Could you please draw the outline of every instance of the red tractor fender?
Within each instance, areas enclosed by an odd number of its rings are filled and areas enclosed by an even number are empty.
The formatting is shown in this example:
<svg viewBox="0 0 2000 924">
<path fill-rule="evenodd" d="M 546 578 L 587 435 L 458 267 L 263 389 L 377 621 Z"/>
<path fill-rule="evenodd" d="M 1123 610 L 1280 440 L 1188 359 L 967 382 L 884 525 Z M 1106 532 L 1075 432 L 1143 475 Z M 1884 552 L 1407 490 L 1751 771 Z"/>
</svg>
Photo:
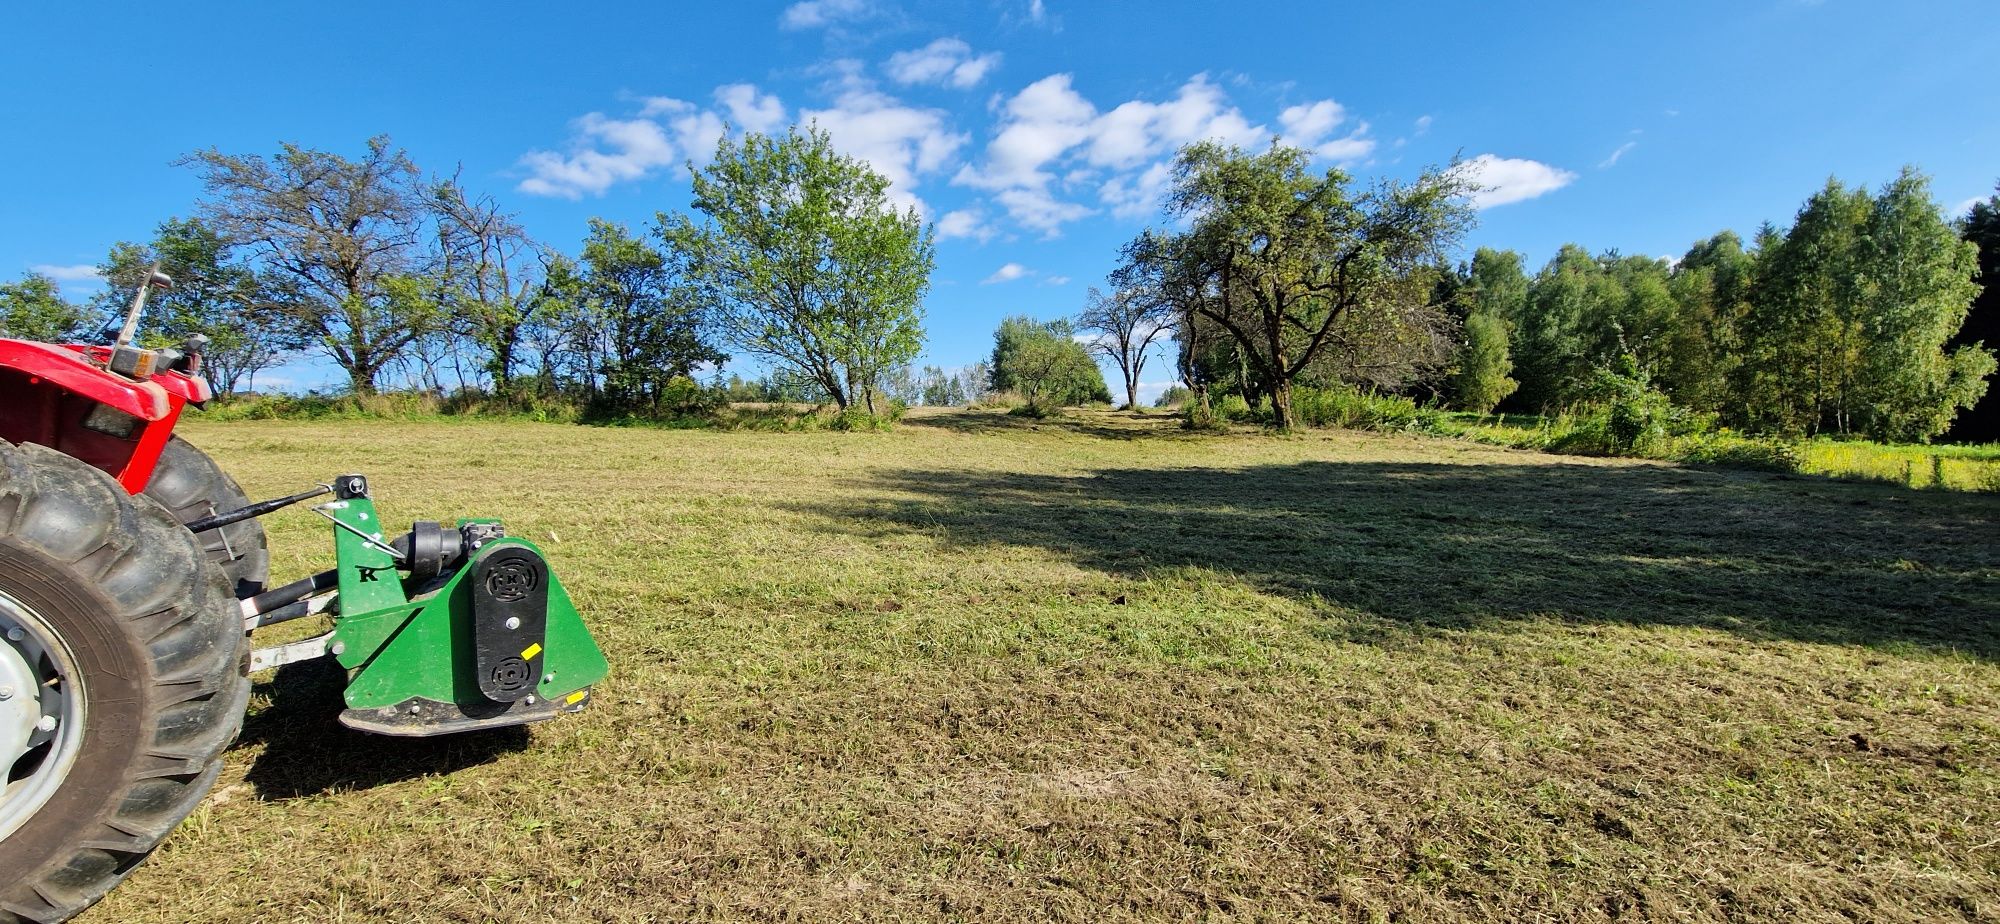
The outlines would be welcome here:
<svg viewBox="0 0 2000 924">
<path fill-rule="evenodd" d="M 102 363 L 110 350 L 99 346 L 49 344 L 0 337 L 0 439 L 44 445 L 66 453 L 113 474 L 130 494 L 143 492 L 185 404 L 210 398 L 205 381 L 173 370 L 138 381 L 110 371 Z M 109 408 L 119 413 L 105 416 L 99 408 Z"/>
</svg>

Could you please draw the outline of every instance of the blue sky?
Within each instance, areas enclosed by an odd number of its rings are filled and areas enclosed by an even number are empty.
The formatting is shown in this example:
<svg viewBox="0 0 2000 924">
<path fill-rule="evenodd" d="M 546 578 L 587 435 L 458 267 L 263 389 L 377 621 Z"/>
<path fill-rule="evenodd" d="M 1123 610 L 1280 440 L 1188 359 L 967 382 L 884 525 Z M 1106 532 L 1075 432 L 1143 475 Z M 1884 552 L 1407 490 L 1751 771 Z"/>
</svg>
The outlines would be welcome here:
<svg viewBox="0 0 2000 924">
<path fill-rule="evenodd" d="M 1470 244 L 1520 249 L 1537 266 L 1565 242 L 1667 256 L 1714 231 L 1785 219 L 1829 175 L 1877 186 L 1907 162 L 1927 170 L 1946 209 L 1989 194 L 2000 177 L 2000 93 L 1993 92 L 1989 50 L 2000 46 L 2000 5 L 1987 0 L 1496 3 L 1085 3 L 1068 0 L 984 0 L 947 4 L 861 0 L 725 4 L 344 3 L 340 4 L 10 4 L 0 11 L 0 126 L 0 279 L 43 267 L 80 298 L 96 284 L 85 271 L 117 239 L 143 239 L 160 219 L 190 212 L 198 184 L 174 158 L 198 147 L 268 154 L 282 141 L 356 154 L 367 136 L 386 132 L 428 170 L 451 172 L 502 199 L 539 239 L 574 252 L 592 215 L 647 226 L 656 211 L 686 207 L 685 160 L 705 156 L 722 124 L 763 129 L 816 118 L 845 149 L 873 163 L 941 229 L 925 360 L 950 367 L 980 358 L 1003 315 L 1071 315 L 1114 263 L 1118 245 L 1156 218 L 1155 197 L 1174 146 L 1204 136 L 1257 144 L 1281 134 L 1360 176 L 1407 176 L 1457 155 L 1480 161 L 1490 192 Z M 324 363 L 301 362 L 277 376 L 298 387 L 335 379 Z"/>
</svg>

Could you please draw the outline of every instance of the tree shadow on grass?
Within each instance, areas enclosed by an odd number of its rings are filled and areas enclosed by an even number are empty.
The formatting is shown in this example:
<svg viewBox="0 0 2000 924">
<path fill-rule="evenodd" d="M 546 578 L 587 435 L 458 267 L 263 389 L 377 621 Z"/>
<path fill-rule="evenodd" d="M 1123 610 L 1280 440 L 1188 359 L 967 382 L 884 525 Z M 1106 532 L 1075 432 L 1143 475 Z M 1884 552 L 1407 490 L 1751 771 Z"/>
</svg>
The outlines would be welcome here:
<svg viewBox="0 0 2000 924">
<path fill-rule="evenodd" d="M 1035 418 L 999 411 L 985 410 L 934 410 L 905 417 L 902 423 L 907 426 L 943 430 L 972 435 L 1037 431 L 1063 433 L 1119 440 L 1199 437 L 1182 428 L 1180 417 L 1166 410 L 1141 415 L 1126 411 L 1062 411 L 1045 418 Z"/>
<path fill-rule="evenodd" d="M 487 763 L 528 746 L 529 732 L 522 726 L 426 738 L 408 738 L 374 735 L 350 729 L 338 723 L 346 672 L 330 657 L 283 666 L 269 683 L 259 684 L 256 692 L 269 694 L 270 705 L 247 717 L 236 747 L 265 746 L 245 777 L 263 799 L 276 800 L 373 787 L 427 775 L 444 774 Z"/>
<path fill-rule="evenodd" d="M 1755 637 L 1961 651 L 1992 660 L 2000 648 L 2000 497 L 1897 489 L 1816 479 L 1652 465 L 1373 463 L 1310 462 L 1241 468 L 1108 469 L 1081 476 L 910 470 L 855 484 L 847 496 L 809 508 L 830 518 L 828 529 L 864 535 L 919 532 L 965 546 L 999 544 L 1047 548 L 1094 569 L 1135 579 L 1166 568 L 1193 566 L 1227 574 L 1263 592 L 1329 601 L 1404 627 L 1465 627 L 1518 618 L 1717 627 Z"/>
</svg>

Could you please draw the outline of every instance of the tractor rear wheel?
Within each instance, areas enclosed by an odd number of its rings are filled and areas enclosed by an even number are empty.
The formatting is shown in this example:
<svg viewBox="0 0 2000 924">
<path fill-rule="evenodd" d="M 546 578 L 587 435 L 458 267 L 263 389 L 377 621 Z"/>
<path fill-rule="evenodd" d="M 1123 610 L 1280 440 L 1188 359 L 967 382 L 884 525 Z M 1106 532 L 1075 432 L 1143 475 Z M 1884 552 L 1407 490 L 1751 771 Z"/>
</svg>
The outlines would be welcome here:
<svg viewBox="0 0 2000 924">
<path fill-rule="evenodd" d="M 201 800 L 221 770 L 223 752 L 238 734 L 249 690 L 241 615 L 223 574 L 174 516 L 148 497 L 126 495 L 106 473 L 44 446 L 0 444 L 0 924 L 61 921 L 96 902 L 134 869 Z"/>
<path fill-rule="evenodd" d="M 184 523 L 247 506 L 251 502 L 236 482 L 206 453 L 176 435 L 166 445 L 145 492 Z M 240 599 L 262 593 L 268 580 L 269 556 L 266 534 L 259 520 L 252 518 L 207 531 L 196 537 L 208 558 L 218 564 L 231 581 L 234 594 Z"/>
</svg>

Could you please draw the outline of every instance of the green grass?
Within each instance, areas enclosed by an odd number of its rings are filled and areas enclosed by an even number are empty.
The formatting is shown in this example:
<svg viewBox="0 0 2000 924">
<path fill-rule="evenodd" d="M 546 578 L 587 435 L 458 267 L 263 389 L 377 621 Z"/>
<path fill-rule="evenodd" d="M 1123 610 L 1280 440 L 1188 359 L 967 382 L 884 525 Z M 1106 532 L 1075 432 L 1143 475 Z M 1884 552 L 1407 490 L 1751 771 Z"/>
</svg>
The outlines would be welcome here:
<svg viewBox="0 0 2000 924">
<path fill-rule="evenodd" d="M 1837 478 L 1883 482 L 1909 487 L 2000 493 L 2000 444 L 1954 445 L 1890 445 L 1860 440 L 1820 438 L 1800 443 L 1796 456 L 1800 472 Z M 1494 445 L 1537 448 L 1547 443 L 1549 429 L 1557 420 L 1530 415 L 1483 415 L 1455 412 L 1444 415 L 1444 434 Z M 1717 434 L 1696 438 L 1694 442 L 1727 444 L 1747 442 L 1724 430 Z"/>
<path fill-rule="evenodd" d="M 343 470 L 368 472 L 389 521 L 490 514 L 545 546 L 614 665 L 586 714 L 526 731 L 416 743 L 347 733 L 334 724 L 339 679 L 308 668 L 265 679 L 214 797 L 88 921 L 1243 920 L 1994 920 L 2000 905 L 2000 497 L 1633 461 L 1551 456 L 1460 441 L 1329 431 L 1289 437 L 1186 435 L 1171 417 L 1086 412 L 1038 422 L 993 412 L 915 413 L 892 433 L 709 432 L 504 423 L 268 422 L 187 425 L 257 497 L 284 493 Z M 324 522 L 294 510 L 271 521 L 281 578 L 329 564 Z"/>
</svg>

